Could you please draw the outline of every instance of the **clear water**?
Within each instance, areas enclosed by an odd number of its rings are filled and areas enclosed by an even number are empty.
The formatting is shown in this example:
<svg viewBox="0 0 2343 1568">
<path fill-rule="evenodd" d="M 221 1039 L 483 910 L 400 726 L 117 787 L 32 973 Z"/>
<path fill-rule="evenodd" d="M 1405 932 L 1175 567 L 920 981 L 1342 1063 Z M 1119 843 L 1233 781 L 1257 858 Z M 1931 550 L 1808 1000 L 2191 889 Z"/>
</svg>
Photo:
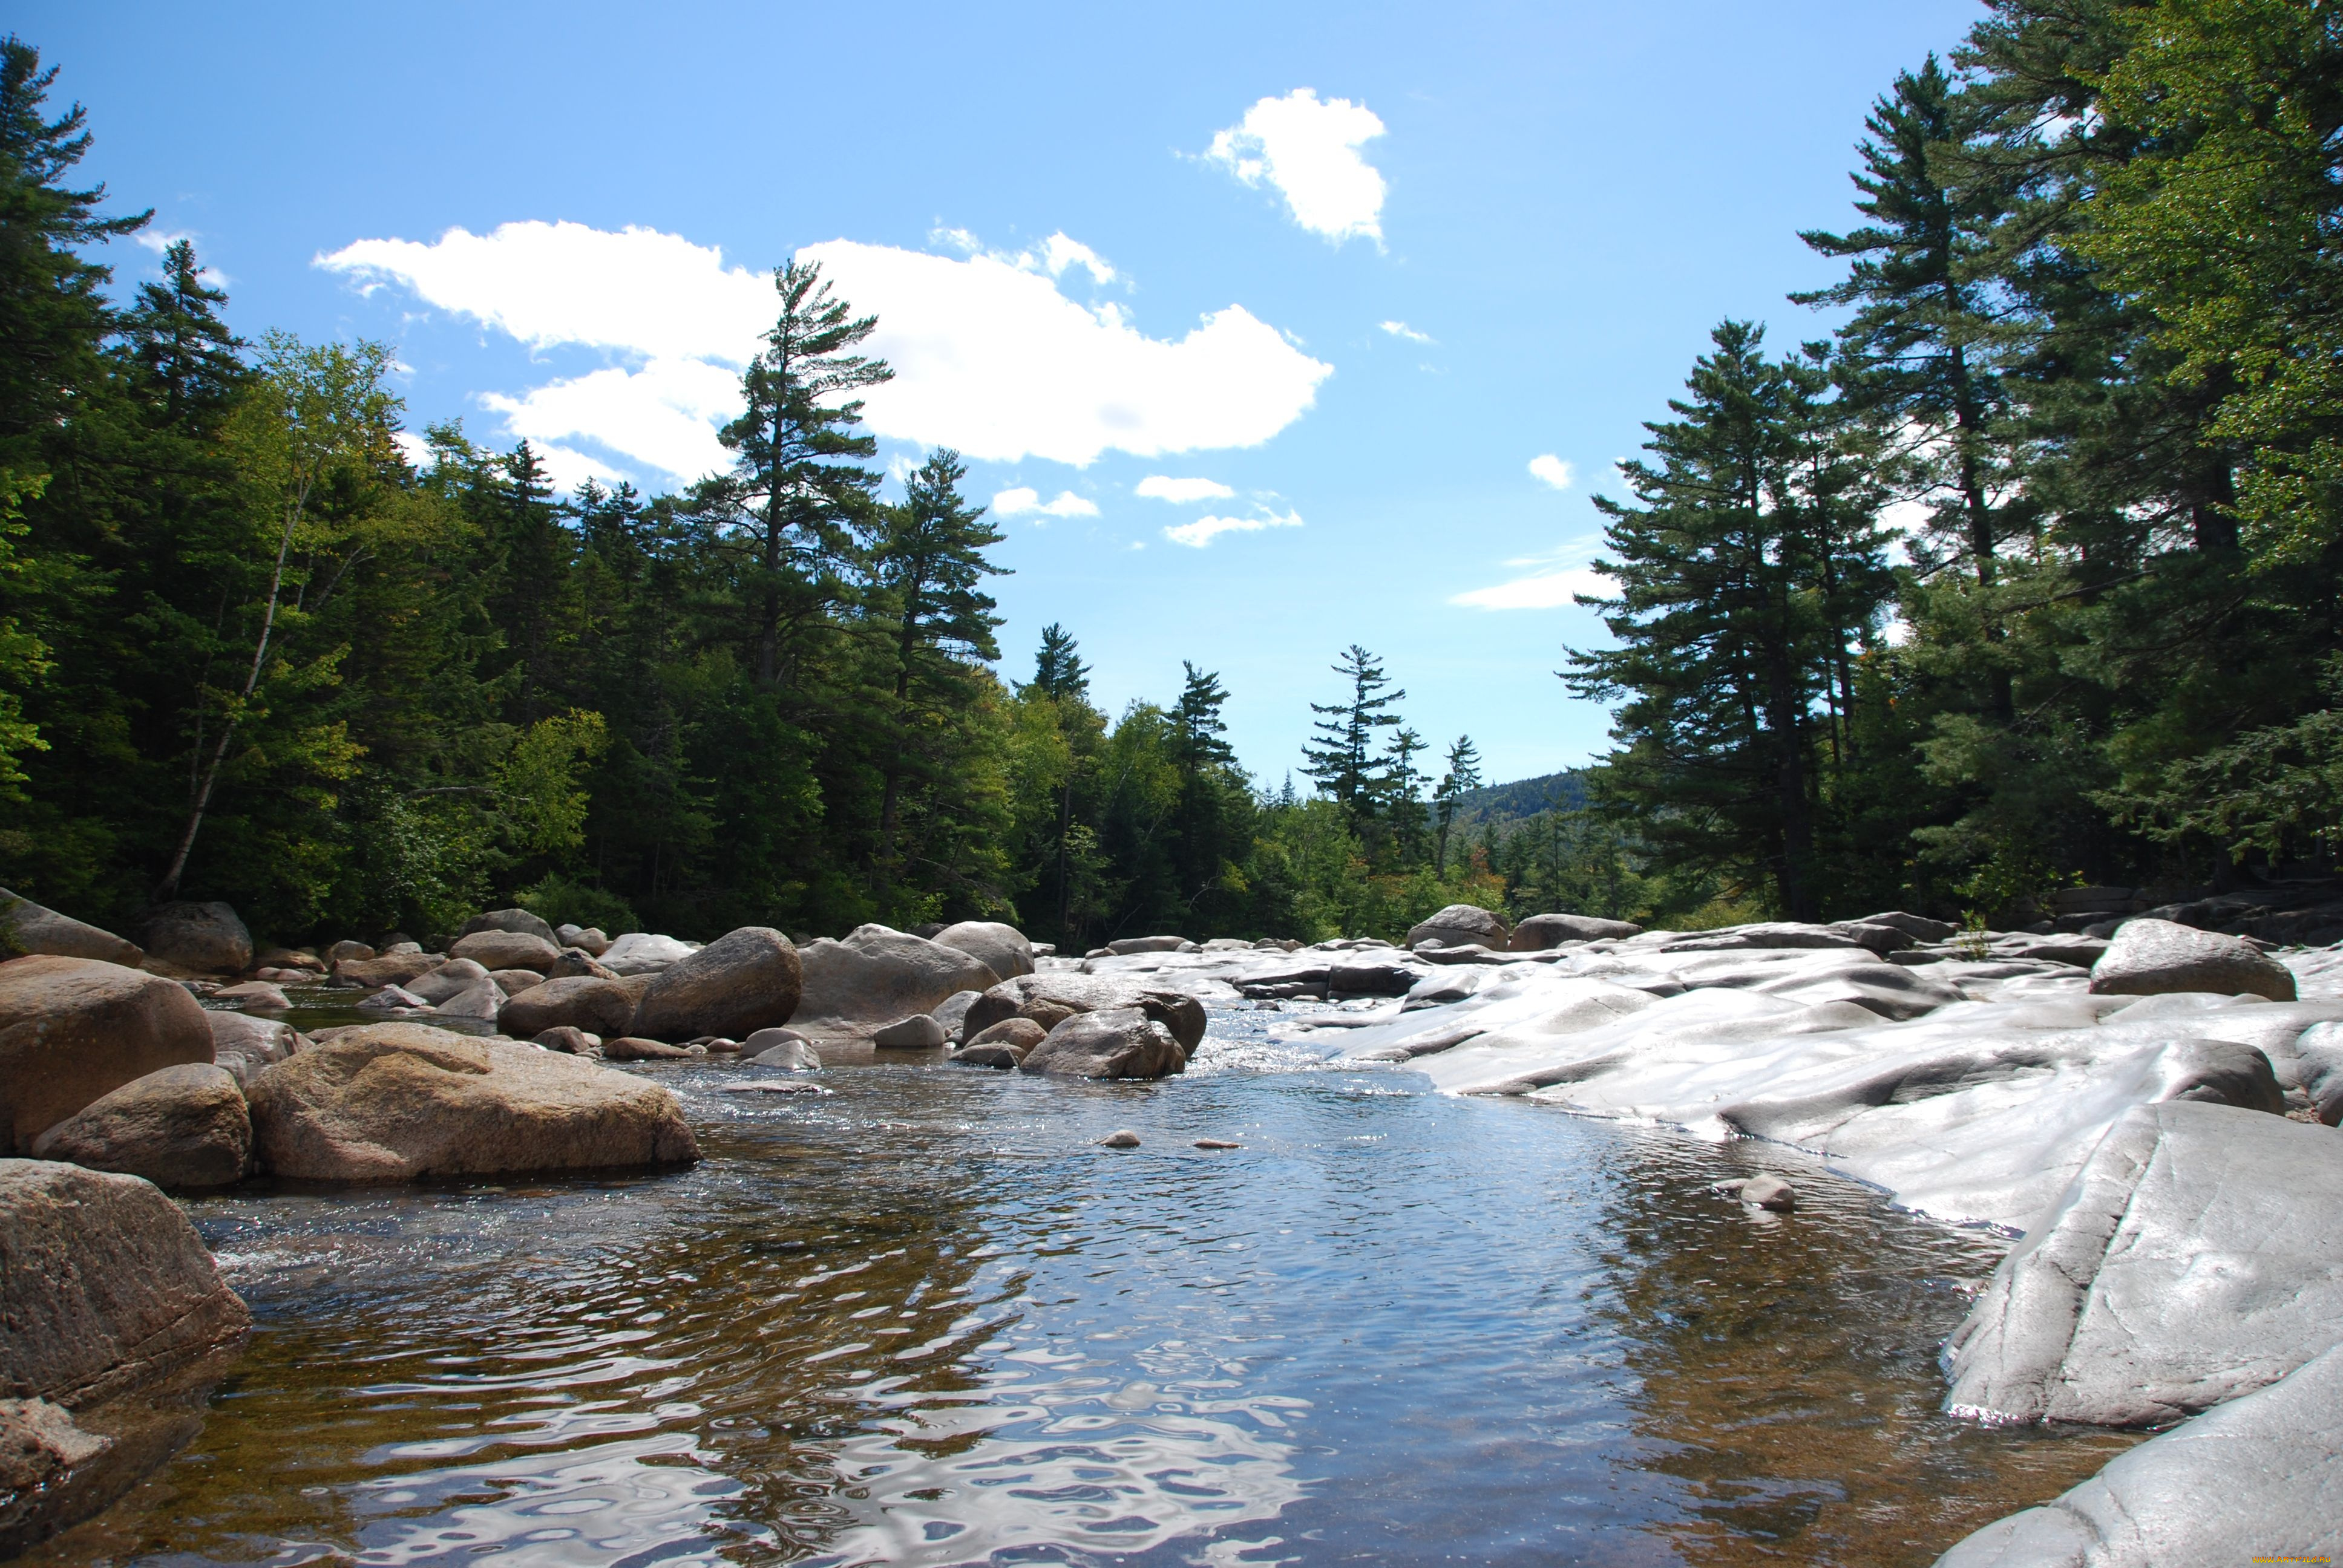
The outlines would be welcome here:
<svg viewBox="0 0 2343 1568">
<path fill-rule="evenodd" d="M 188 1205 L 259 1325 L 193 1443 L 112 1511 L 33 1553 L 38 1563 L 1924 1563 L 1975 1526 L 2069 1486 L 2133 1440 L 2099 1432 L 1986 1432 L 1941 1417 L 1938 1347 L 2006 1242 L 1911 1220 L 1785 1151 L 1587 1121 L 1523 1103 L 1443 1099 L 1402 1070 L 1336 1069 L 1259 1040 L 1260 1014 L 1232 1013 L 1187 1077 L 1152 1085 L 1090 1085 L 910 1062 L 834 1066 L 822 1096 L 723 1093 L 764 1070 L 700 1064 L 639 1068 L 684 1098 L 707 1158 L 694 1171 L 657 1177 L 344 1191 L 256 1187 Z M 1797 1212 L 1754 1218 L 1705 1184 L 1766 1166 L 1799 1182 Z M 1127 1126 L 1143 1147 L 1110 1152 L 1093 1141 Z"/>
</svg>

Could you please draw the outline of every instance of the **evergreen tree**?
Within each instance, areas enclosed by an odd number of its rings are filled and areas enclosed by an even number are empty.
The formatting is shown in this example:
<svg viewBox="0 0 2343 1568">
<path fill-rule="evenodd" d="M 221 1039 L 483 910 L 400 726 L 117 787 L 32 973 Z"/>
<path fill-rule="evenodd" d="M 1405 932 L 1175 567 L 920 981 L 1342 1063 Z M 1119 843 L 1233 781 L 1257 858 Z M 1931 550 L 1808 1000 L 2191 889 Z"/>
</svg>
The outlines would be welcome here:
<svg viewBox="0 0 2343 1568">
<path fill-rule="evenodd" d="M 1074 638 L 1056 622 L 1043 628 L 1031 686 L 1051 699 L 1087 699 L 1089 668 L 1079 656 Z"/>
<path fill-rule="evenodd" d="M 1425 778 L 1415 766 L 1415 759 L 1426 749 L 1426 743 L 1415 729 L 1403 726 L 1396 729 L 1387 743 L 1377 782 L 1378 813 L 1389 826 L 1393 844 L 1403 866 L 1421 859 L 1425 819 L 1420 791 Z"/>
<path fill-rule="evenodd" d="M 1436 828 L 1435 869 L 1444 874 L 1447 863 L 1446 849 L 1462 797 L 1481 787 L 1483 781 L 1477 749 L 1468 735 L 1463 735 L 1447 749 L 1444 770 L 1434 792 Z"/>
<path fill-rule="evenodd" d="M 212 429 L 248 377 L 240 355 L 245 346 L 230 332 L 216 312 L 227 300 L 224 291 L 206 281 L 190 239 L 173 239 L 163 254 L 163 281 L 143 283 L 121 326 L 123 337 L 146 384 L 159 395 L 161 422 L 183 429 Z"/>
<path fill-rule="evenodd" d="M 1380 664 L 1363 647 L 1353 644 L 1339 656 L 1333 670 L 1352 686 L 1350 700 L 1329 705 L 1311 704 L 1312 711 L 1321 717 L 1313 722 L 1313 743 L 1304 749 L 1305 774 L 1342 808 L 1356 830 L 1373 818 L 1379 776 L 1374 747 L 1376 731 L 1400 724 L 1399 715 L 1386 711 L 1407 695 L 1403 690 L 1385 690 L 1392 684 Z"/>
<path fill-rule="evenodd" d="M 1200 671 L 1193 663 L 1183 660 L 1184 683 L 1173 713 L 1179 759 L 1183 772 L 1196 774 L 1209 768 L 1234 765 L 1234 752 L 1223 738 L 1227 727 L 1220 713 L 1229 696 L 1215 672 Z"/>
</svg>

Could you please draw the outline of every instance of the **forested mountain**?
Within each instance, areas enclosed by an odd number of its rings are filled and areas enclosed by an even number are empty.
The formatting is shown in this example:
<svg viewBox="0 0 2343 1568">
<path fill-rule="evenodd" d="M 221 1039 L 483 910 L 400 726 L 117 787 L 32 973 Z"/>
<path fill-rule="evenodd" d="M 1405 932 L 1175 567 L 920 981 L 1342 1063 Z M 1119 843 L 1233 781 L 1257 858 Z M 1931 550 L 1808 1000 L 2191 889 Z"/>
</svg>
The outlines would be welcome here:
<svg viewBox="0 0 2343 1568">
<path fill-rule="evenodd" d="M 116 289 L 103 248 L 146 223 L 75 176 L 91 134 L 28 43 L 0 45 L 0 881 L 47 904 L 113 925 L 168 897 L 226 898 L 268 936 L 446 930 L 480 906 L 520 898 L 548 917 L 706 936 L 748 922 L 811 933 L 985 914 L 1075 947 L 1131 933 L 1388 935 L 1451 900 L 1696 922 L 1766 914 L 2011 910 L 2063 882 L 2228 880 L 2331 859 L 2342 812 L 2343 220 L 2335 150 L 2343 127 L 2343 38 L 2331 5 L 1999 0 L 1951 62 L 1920 62 L 1881 96 L 1857 149 L 1855 222 L 1805 238 L 1845 270 L 1815 296 L 1823 338 L 1779 351 L 1756 322 L 1723 322 L 1606 513 L 1609 646 L 1568 654 L 1572 688 L 1615 707 L 1614 749 L 1584 772 L 1485 788 L 1470 739 L 1436 746 L 1403 719 L 1403 691 L 1363 647 L 1339 655 L 1302 769 L 1312 795 L 1250 779 L 1223 742 L 1218 677 L 1191 663 L 1182 690 L 1110 716 L 1094 705 L 1074 639 L 1053 625 L 1031 665 L 996 646 L 991 527 L 940 450 L 889 500 L 856 397 L 890 372 L 861 350 L 872 327 L 809 266 L 778 267 L 773 323 L 722 438 L 732 463 L 677 495 L 551 490 L 528 447 L 494 452 L 440 425 L 411 462 L 383 346 L 240 335 L 187 242 L 169 246 L 161 281 Z"/>
</svg>

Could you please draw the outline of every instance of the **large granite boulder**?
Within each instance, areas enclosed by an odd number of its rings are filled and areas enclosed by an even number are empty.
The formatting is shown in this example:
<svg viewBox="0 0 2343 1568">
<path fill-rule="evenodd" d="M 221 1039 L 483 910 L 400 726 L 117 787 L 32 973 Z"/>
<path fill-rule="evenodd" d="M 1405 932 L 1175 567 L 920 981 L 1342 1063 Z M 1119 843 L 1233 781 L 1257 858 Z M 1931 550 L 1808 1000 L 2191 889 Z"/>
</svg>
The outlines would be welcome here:
<svg viewBox="0 0 2343 1568">
<path fill-rule="evenodd" d="M 69 1161 L 86 1168 L 141 1177 L 168 1190 L 197 1190 L 226 1185 L 242 1179 L 249 1161 L 253 1135 L 246 1101 L 236 1076 L 217 1065 L 186 1064 L 160 1070 L 116 1089 L 46 1131 L 31 1143 L 35 1158 Z"/>
<path fill-rule="evenodd" d="M 435 1016 L 474 1022 L 492 1023 L 497 1020 L 508 999 L 508 994 L 492 976 L 478 980 L 456 995 L 435 1005 L 431 1010 Z"/>
<path fill-rule="evenodd" d="M 987 990 L 1001 981 L 990 966 L 965 951 L 876 924 L 865 924 L 841 940 L 818 940 L 800 950 L 805 986 L 797 1009 L 797 1027 L 809 1035 L 866 1035 L 874 1028 L 915 1013 L 930 1013 L 960 990 Z"/>
<path fill-rule="evenodd" d="M 1936 1568 L 2221 1568 L 2240 1562 L 2328 1563 L 2343 1555 L 2343 1513 L 2332 1504 L 2343 1493 L 2343 1444 L 2337 1441 L 2337 1411 L 2343 1408 L 2343 1348 L 2328 1350 L 2277 1382 L 2217 1408 L 2123 1453 L 2090 1479 L 2046 1504 L 2006 1517 L 1968 1537 L 1937 1560 Z"/>
<path fill-rule="evenodd" d="M 204 1018 L 212 1034 L 215 1063 L 233 1075 L 241 1085 L 264 1068 L 294 1054 L 307 1043 L 288 1023 L 224 1010 L 204 1010 Z"/>
<path fill-rule="evenodd" d="M 1952 1341 L 1950 1409 L 1986 1419 L 2136 1425 L 2167 1422 L 2275 1382 L 2343 1339 L 2343 1138 L 2329 1129 L 2227 1105 L 2177 1100 L 2133 1108 L 2113 1125 L 2061 1199 L 2004 1261 Z"/>
<path fill-rule="evenodd" d="M 2149 995 L 2174 992 L 2259 995 L 2278 1002 L 2297 1000 L 2297 983 L 2290 970 L 2242 939 L 2195 929 L 2167 920 L 2143 918 L 2125 921 L 2091 969 L 2090 990 L 2099 994 Z"/>
<path fill-rule="evenodd" d="M 1130 1080 L 1158 1079 L 1185 1071 L 1188 1055 L 1169 1030 L 1135 1007 L 1081 1013 L 1061 1022 L 1023 1057 L 1019 1065 L 1022 1071 L 1094 1079 Z"/>
<path fill-rule="evenodd" d="M 1641 934 L 1644 928 L 1634 923 L 1573 914 L 1547 913 L 1525 917 L 1513 930 L 1508 947 L 1513 951 L 1541 951 L 1558 948 L 1565 942 L 1633 937 Z"/>
<path fill-rule="evenodd" d="M 1170 1030 L 1183 1050 L 1192 1053 L 1201 1046 L 1208 1021 L 1203 1005 L 1191 995 L 1148 985 L 1143 977 L 1051 973 L 1021 977 L 990 989 L 969 1005 L 960 1025 L 961 1038 L 970 1040 L 1006 1020 L 1020 1017 L 1033 1020 L 1048 1029 L 1075 1014 L 1135 1007 Z"/>
<path fill-rule="evenodd" d="M 585 977 L 563 977 L 535 986 L 506 1001 L 497 1018 L 501 1031 L 517 1038 L 532 1039 L 553 1028 L 569 1027 L 604 1037 L 624 1036 L 631 1027 L 637 1003 L 628 988 L 616 980 Z"/>
<path fill-rule="evenodd" d="M 146 955 L 136 944 L 112 933 L 47 909 L 0 887 L 0 957 L 41 955 L 81 958 L 136 968 Z"/>
<path fill-rule="evenodd" d="M 1435 941 L 1444 946 L 1476 945 L 1496 950 L 1507 950 L 1511 933 L 1503 917 L 1492 911 L 1467 904 L 1451 904 L 1410 929 L 1403 945 L 1411 948 L 1423 941 Z"/>
<path fill-rule="evenodd" d="M 452 958 L 430 971 L 412 979 L 398 982 L 403 990 L 435 1007 L 461 994 L 489 976 L 489 970 L 469 958 Z"/>
<path fill-rule="evenodd" d="M 666 935 L 637 932 L 621 935 L 597 956 L 598 961 L 620 977 L 657 973 L 687 957 L 697 949 L 691 944 Z"/>
<path fill-rule="evenodd" d="M 0 963 L 0 1153 L 22 1153 L 39 1134 L 115 1089 L 165 1067 L 213 1060 L 213 1036 L 203 1010 L 186 988 L 167 980 L 112 963 L 65 957 L 34 956 Z"/>
<path fill-rule="evenodd" d="M 564 950 L 577 949 L 590 956 L 598 957 L 612 945 L 610 940 L 599 928 L 582 928 L 573 924 L 566 923 L 554 929 L 553 940 Z"/>
<path fill-rule="evenodd" d="M 468 959 L 480 965 L 485 972 L 504 969 L 527 969 L 540 974 L 548 973 L 558 959 L 560 951 L 549 939 L 530 932 L 490 929 L 469 933 L 450 945 L 450 959 Z"/>
<path fill-rule="evenodd" d="M 440 968 L 446 960 L 442 955 L 413 951 L 387 953 L 369 959 L 337 959 L 332 971 L 338 980 L 370 989 L 404 986 Z"/>
<path fill-rule="evenodd" d="M 572 1056 L 502 1040 L 473 1038 L 417 1024 L 388 1023 L 347 1030 L 257 1076 L 248 1089 L 259 1165 L 278 1176 L 332 1181 L 402 1181 L 431 1177 L 546 1171 L 667 1166 L 696 1161 L 697 1145 L 674 1097 L 663 1088 Z"/>
<path fill-rule="evenodd" d="M 523 909 L 511 908 L 476 914 L 458 932 L 458 939 L 487 931 L 498 931 L 534 936 L 558 948 L 560 944 L 557 939 L 555 929 L 543 919 Z"/>
<path fill-rule="evenodd" d="M 804 980 L 799 951 L 782 932 L 769 928 L 745 926 L 660 970 L 643 991 L 631 1022 L 632 1034 L 667 1041 L 684 1041 L 704 1037 L 743 1039 L 760 1029 L 788 1023 L 799 1010 Z"/>
<path fill-rule="evenodd" d="M 930 939 L 940 945 L 956 949 L 981 961 L 1000 980 L 1005 980 L 1034 972 L 1034 953 L 1030 940 L 1013 926 L 995 921 L 969 920 L 948 926 Z"/>
<path fill-rule="evenodd" d="M 1113 956 L 1128 956 L 1178 952 L 1196 950 L 1198 945 L 1186 939 L 1172 933 L 1149 936 L 1118 939 L 1106 944 L 1103 951 Z"/>
<path fill-rule="evenodd" d="M 209 975 L 239 973 L 250 966 L 254 950 L 251 936 L 232 907 L 221 901 L 171 903 L 150 911 L 144 919 L 144 944 L 147 959 L 180 970 Z"/>
</svg>

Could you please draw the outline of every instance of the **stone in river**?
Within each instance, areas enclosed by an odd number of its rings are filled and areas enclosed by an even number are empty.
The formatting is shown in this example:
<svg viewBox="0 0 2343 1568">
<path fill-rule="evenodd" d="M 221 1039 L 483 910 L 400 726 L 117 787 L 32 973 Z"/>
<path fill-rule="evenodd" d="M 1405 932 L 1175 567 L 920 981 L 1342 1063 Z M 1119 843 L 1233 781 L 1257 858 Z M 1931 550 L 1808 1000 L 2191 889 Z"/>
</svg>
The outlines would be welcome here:
<svg viewBox="0 0 2343 1568">
<path fill-rule="evenodd" d="M 689 1059 L 692 1054 L 687 1047 L 639 1037 L 623 1036 L 605 1040 L 602 1049 L 603 1059 L 609 1061 L 643 1061 Z"/>
<path fill-rule="evenodd" d="M 1242 1147 L 1239 1142 L 1207 1138 L 1194 1141 L 1193 1146 L 1200 1150 L 1215 1151 L 1236 1150 Z"/>
<path fill-rule="evenodd" d="M 508 998 L 541 985 L 548 977 L 535 970 L 516 969 L 490 970 L 490 977 Z"/>
<path fill-rule="evenodd" d="M 1138 954 L 1177 952 L 1194 950 L 1196 945 L 1182 937 L 1169 934 L 1121 939 L 1109 942 L 1103 951 L 1108 956 L 1129 956 Z"/>
<path fill-rule="evenodd" d="M 486 931 L 497 931 L 531 935 L 550 944 L 555 942 L 555 930 L 541 918 L 528 910 L 516 908 L 484 912 L 470 919 L 458 934 L 459 939 Z"/>
<path fill-rule="evenodd" d="M 1135 1007 L 1084 1013 L 1058 1025 L 1020 1063 L 1022 1071 L 1097 1079 L 1158 1079 L 1185 1071 L 1188 1054 L 1169 1030 Z"/>
<path fill-rule="evenodd" d="M 1510 950 L 1522 951 L 1549 950 L 1567 942 L 1639 936 L 1644 928 L 1634 923 L 1572 914 L 1548 913 L 1527 917 L 1514 927 L 1509 943 Z"/>
<path fill-rule="evenodd" d="M 215 1063 L 232 1074 L 241 1083 L 248 1081 L 253 1074 L 306 1047 L 307 1042 L 286 1022 L 225 1010 L 205 1010 L 205 1019 L 212 1032 Z"/>
<path fill-rule="evenodd" d="M 419 997 L 396 985 L 383 988 L 355 1004 L 357 1010 L 382 1012 L 425 1009 L 429 1005 Z"/>
<path fill-rule="evenodd" d="M 632 1033 L 660 1040 L 683 1040 L 709 1036 L 745 1039 L 759 1030 L 788 1023 L 798 1009 L 805 981 L 799 951 L 782 932 L 766 927 L 739 928 L 659 972 L 641 995 L 631 1026 Z"/>
<path fill-rule="evenodd" d="M 970 920 L 945 927 L 930 940 L 967 953 L 990 968 L 999 980 L 1006 980 L 1034 972 L 1034 955 L 1031 944 L 1018 929 L 1001 922 Z"/>
<path fill-rule="evenodd" d="M 618 980 L 578 977 L 563 977 L 545 981 L 509 998 L 497 1014 L 499 1030 L 517 1038 L 535 1038 L 554 1028 L 569 1027 L 608 1038 L 629 1032 L 637 1001 L 626 986 Z"/>
<path fill-rule="evenodd" d="M 1955 1412 L 2002 1421 L 2069 1421 L 2123 1426 L 2167 1422 L 2271 1383 L 2343 1340 L 2343 1138 L 2329 1129 L 2226 1105 L 2169 1100 L 2131 1109 L 2101 1141 L 2069 1189 L 2001 1264 L 1951 1342 L 1952 1387 L 1946 1403 Z"/>
<path fill-rule="evenodd" d="M 1770 1173 L 1760 1173 L 1741 1182 L 1736 1192 L 1741 1201 L 1768 1211 L 1781 1212 L 1790 1211 L 1795 1208 L 1795 1191 L 1788 1181 Z"/>
<path fill-rule="evenodd" d="M 748 1064 L 790 1070 L 819 1070 L 822 1064 L 812 1044 L 795 1030 L 780 1028 L 767 1028 L 753 1032 L 740 1043 L 739 1059 Z"/>
<path fill-rule="evenodd" d="M 469 959 L 458 958 L 450 960 L 427 973 L 408 980 L 398 982 L 403 990 L 432 1005 L 448 1000 L 468 990 L 489 976 L 489 970 Z"/>
<path fill-rule="evenodd" d="M 968 1032 L 965 1024 L 969 1010 L 983 994 L 980 991 L 970 990 L 956 992 L 931 1010 L 930 1014 L 944 1029 L 949 1039 L 958 1040 L 965 1040 Z"/>
<path fill-rule="evenodd" d="M 337 978 L 366 987 L 404 986 L 434 971 L 446 960 L 440 956 L 416 951 L 387 952 L 377 958 L 362 960 L 337 960 L 333 970 Z"/>
<path fill-rule="evenodd" d="M 946 1043 L 945 1030 L 936 1019 L 927 1014 L 914 1014 L 882 1026 L 871 1034 L 873 1046 L 884 1048 L 925 1050 L 940 1048 Z"/>
<path fill-rule="evenodd" d="M 511 968 L 527 969 L 541 974 L 548 972 L 558 959 L 559 950 L 547 938 L 531 933 L 487 929 L 463 937 L 450 946 L 449 957 L 472 960 L 488 970 Z"/>
<path fill-rule="evenodd" d="M 507 1000 L 505 993 L 492 978 L 482 978 L 461 992 L 435 1007 L 433 1011 L 441 1017 L 491 1022 L 496 1020 Z"/>
<path fill-rule="evenodd" d="M 213 1061 L 213 1035 L 204 1010 L 186 989 L 171 980 L 109 962 L 43 954 L 0 963 L 0 1153 L 19 1152 L 47 1129 L 126 1083 L 167 1066 Z"/>
<path fill-rule="evenodd" d="M 36 1158 L 69 1161 L 86 1168 L 141 1177 L 167 1189 L 195 1190 L 232 1184 L 243 1176 L 249 1160 L 253 1134 L 245 1099 L 235 1076 L 217 1065 L 185 1064 L 153 1072 L 111 1091 L 35 1139 L 31 1151 Z"/>
<path fill-rule="evenodd" d="M 802 1031 L 817 1037 L 826 1034 L 867 1035 L 870 1028 L 917 1013 L 928 1013 L 963 990 L 988 990 L 1002 982 L 988 965 L 965 951 L 876 924 L 865 924 L 841 940 L 818 940 L 800 950 L 805 985 L 794 1021 Z"/>
<path fill-rule="evenodd" d="M 1004 1020 L 984 1030 L 970 1040 L 966 1049 L 984 1048 L 989 1051 L 1004 1050 L 1010 1055 L 1011 1066 L 1018 1063 L 1046 1038 L 1052 1026 L 1033 1018 L 1021 1016 Z"/>
<path fill-rule="evenodd" d="M 136 968 L 146 955 L 136 945 L 115 934 L 47 909 L 0 887 L 0 952 L 12 949 L 20 956 L 42 955 L 86 959 Z"/>
<path fill-rule="evenodd" d="M 2297 994 L 2295 977 L 2286 967 L 2240 938 L 2200 930 L 2167 920 L 2142 918 L 2126 921 L 2092 968 L 2090 988 L 2094 993 L 2146 995 L 2187 991 L 2258 995 L 2278 1001 L 2292 1001 Z"/>
<path fill-rule="evenodd" d="M 543 978 L 552 979 L 569 978 L 589 978 L 613 980 L 619 978 L 616 971 L 600 963 L 582 948 L 566 947 L 560 952 L 554 965 Z"/>
<path fill-rule="evenodd" d="M 695 949 L 693 945 L 662 934 L 635 932 L 621 935 L 594 957 L 607 968 L 622 976 L 655 973 L 689 956 Z"/>
<path fill-rule="evenodd" d="M 474 1038 L 407 1022 L 351 1029 L 259 1074 L 248 1090 L 260 1164 L 279 1176 L 337 1181 L 405 1181 L 430 1177 L 573 1169 L 656 1167 L 696 1161 L 697 1146 L 674 1096 L 657 1085 L 581 1059 L 503 1040 Z"/>
<path fill-rule="evenodd" d="M 1503 918 L 1492 911 L 1467 904 L 1453 904 L 1443 909 L 1408 930 L 1403 945 L 1411 948 L 1423 941 L 1435 941 L 1443 946 L 1476 945 L 1498 950 L 1507 950 L 1511 933 Z"/>
<path fill-rule="evenodd" d="M 259 980 L 225 987 L 212 993 L 214 1000 L 239 1003 L 248 1009 L 267 1011 L 289 1010 L 291 1004 L 282 987 L 273 982 Z"/>
<path fill-rule="evenodd" d="M 204 974 L 239 974 L 250 965 L 254 950 L 250 934 L 231 906 L 216 901 L 171 903 L 151 911 L 145 920 L 145 945 L 147 958 L 174 968 Z"/>
<path fill-rule="evenodd" d="M 1141 1140 L 1134 1131 L 1128 1130 L 1120 1130 L 1097 1141 L 1097 1146 L 1118 1150 L 1137 1148 L 1141 1146 Z"/>
<path fill-rule="evenodd" d="M 335 942 L 328 948 L 325 956 L 329 967 L 346 960 L 357 961 L 372 960 L 377 956 L 376 949 L 365 943 L 351 940 L 342 940 Z"/>
<path fill-rule="evenodd" d="M 608 938 L 599 928 L 581 928 L 572 924 L 564 924 L 555 929 L 554 937 L 557 945 L 566 950 L 578 949 L 593 957 L 598 957 L 611 945 Z"/>
<path fill-rule="evenodd" d="M 552 1051 L 582 1056 L 599 1050 L 602 1043 L 601 1036 L 570 1026 L 556 1026 L 540 1031 L 532 1037 L 532 1042 Z"/>
</svg>

